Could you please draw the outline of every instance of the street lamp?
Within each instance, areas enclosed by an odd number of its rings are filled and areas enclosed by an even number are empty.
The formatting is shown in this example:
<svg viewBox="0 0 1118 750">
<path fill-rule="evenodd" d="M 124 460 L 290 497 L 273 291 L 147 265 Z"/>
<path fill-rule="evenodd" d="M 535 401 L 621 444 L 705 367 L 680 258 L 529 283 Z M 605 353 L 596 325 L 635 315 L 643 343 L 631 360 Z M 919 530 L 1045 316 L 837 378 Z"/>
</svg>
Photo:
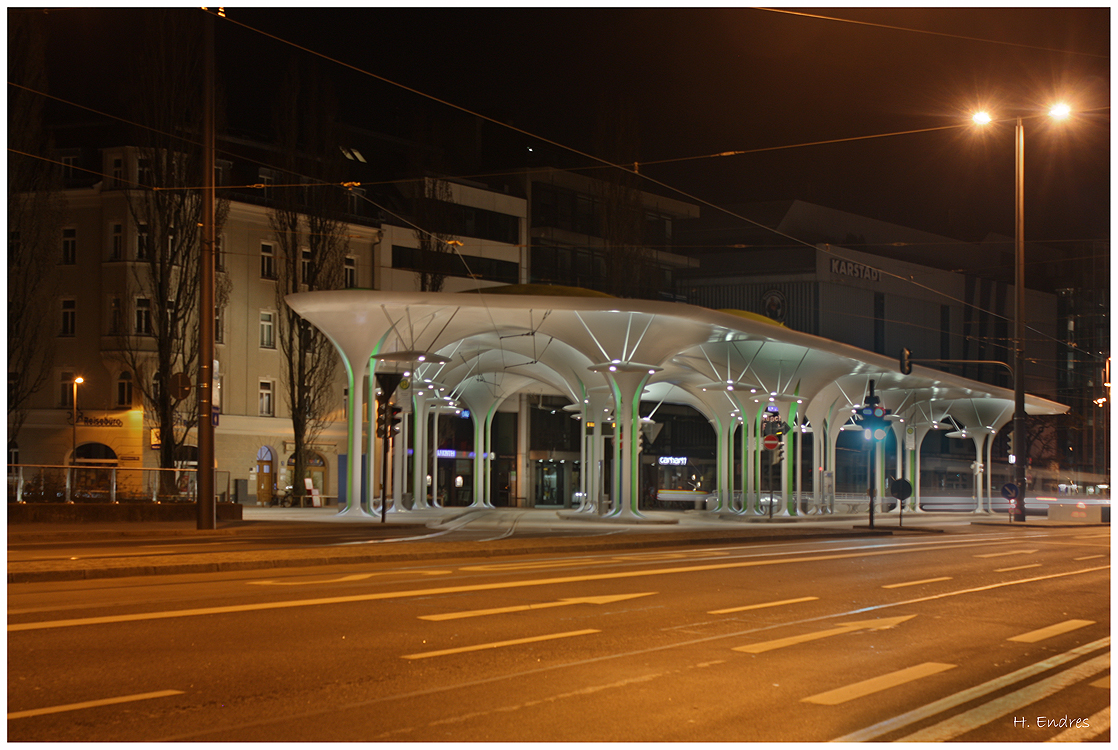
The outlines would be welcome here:
<svg viewBox="0 0 1118 750">
<path fill-rule="evenodd" d="M 73 389 L 72 398 L 72 446 L 71 465 L 76 464 L 76 437 L 77 415 L 77 399 L 78 385 L 83 383 L 84 379 L 80 376 L 76 376 L 71 384 Z"/>
<path fill-rule="evenodd" d="M 1015 124 L 1015 294 L 1014 359 L 1013 371 L 1014 385 L 1013 446 L 1023 454 L 1014 462 L 1014 481 L 1018 488 L 1017 502 L 1014 520 L 1025 522 L 1025 495 L 1026 465 L 1024 377 L 1024 336 L 1025 332 L 1024 311 L 1025 286 L 1024 281 L 1024 131 L 1023 118 L 1018 114 Z M 1061 103 L 1052 107 L 1048 114 L 1055 119 L 1067 119 L 1071 113 L 1070 106 Z M 990 114 L 983 111 L 975 114 L 972 119 L 977 125 L 986 125 L 993 121 Z"/>
</svg>

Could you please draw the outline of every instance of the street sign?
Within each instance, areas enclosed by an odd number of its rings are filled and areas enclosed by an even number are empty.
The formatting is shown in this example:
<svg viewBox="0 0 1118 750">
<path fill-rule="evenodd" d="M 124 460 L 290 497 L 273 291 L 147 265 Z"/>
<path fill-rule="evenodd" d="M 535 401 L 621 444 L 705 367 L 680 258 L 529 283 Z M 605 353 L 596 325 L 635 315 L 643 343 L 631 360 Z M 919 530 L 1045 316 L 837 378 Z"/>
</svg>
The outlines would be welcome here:
<svg viewBox="0 0 1118 750">
<path fill-rule="evenodd" d="M 1019 489 L 1016 484 L 1008 483 L 1001 488 L 1001 493 L 1004 498 L 1008 500 L 1013 500 L 1017 498 L 1019 493 Z"/>
<path fill-rule="evenodd" d="M 910 482 L 904 479 L 896 479 L 891 482 L 890 492 L 893 497 L 899 500 L 903 501 L 909 498 L 912 493 L 912 487 Z"/>
<path fill-rule="evenodd" d="M 176 401 L 182 401 L 191 393 L 192 385 L 190 378 L 185 373 L 179 372 L 174 374 L 170 377 L 168 385 L 172 396 Z"/>
<path fill-rule="evenodd" d="M 766 435 L 763 440 L 763 446 L 765 450 L 775 450 L 781 443 L 780 437 L 776 435 Z"/>
</svg>

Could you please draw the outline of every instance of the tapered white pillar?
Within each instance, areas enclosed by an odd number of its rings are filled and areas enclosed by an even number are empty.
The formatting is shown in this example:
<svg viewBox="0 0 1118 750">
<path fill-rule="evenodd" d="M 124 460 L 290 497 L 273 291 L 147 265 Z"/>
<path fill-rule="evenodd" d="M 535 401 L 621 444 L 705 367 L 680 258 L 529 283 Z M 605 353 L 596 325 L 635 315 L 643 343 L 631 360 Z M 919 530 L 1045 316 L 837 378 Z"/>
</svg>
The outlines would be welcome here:
<svg viewBox="0 0 1118 750">
<path fill-rule="evenodd" d="M 615 476 L 619 475 L 617 507 L 609 514 L 612 518 L 642 518 L 639 508 L 639 452 L 634 448 L 640 428 L 639 403 L 645 385 L 650 377 L 662 368 L 629 362 L 612 362 L 592 366 L 588 368 L 605 376 L 613 392 L 615 408 Z"/>
</svg>

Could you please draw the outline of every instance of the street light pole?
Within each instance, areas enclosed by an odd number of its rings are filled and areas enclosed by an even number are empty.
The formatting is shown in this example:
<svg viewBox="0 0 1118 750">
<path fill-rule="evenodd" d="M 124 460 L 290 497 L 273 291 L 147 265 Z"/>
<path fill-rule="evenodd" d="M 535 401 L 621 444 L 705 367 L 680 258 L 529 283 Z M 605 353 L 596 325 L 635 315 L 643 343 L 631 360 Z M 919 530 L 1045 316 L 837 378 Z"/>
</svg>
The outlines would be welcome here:
<svg viewBox="0 0 1118 750">
<path fill-rule="evenodd" d="M 1016 509 L 1011 517 L 1016 521 L 1025 521 L 1025 490 L 1028 449 L 1025 434 L 1025 339 L 1024 300 L 1025 296 L 1024 217 L 1024 131 L 1023 116 L 1017 115 L 1015 119 L 1015 270 L 1014 355 L 1013 359 L 1014 403 L 1012 435 L 1014 468 L 1014 482 L 1017 486 Z M 1058 104 L 1049 111 L 1049 116 L 1058 119 L 1066 119 L 1072 113 L 1068 105 Z M 993 120 L 987 112 L 978 112 L 973 117 L 974 122 L 980 125 L 988 124 Z"/>
<path fill-rule="evenodd" d="M 1025 494 L 1027 450 L 1025 439 L 1025 409 L 1024 386 L 1025 375 L 1024 338 L 1025 333 L 1024 312 L 1025 283 L 1024 244 L 1024 129 L 1022 117 L 1018 115 L 1016 119 L 1015 136 L 1015 313 L 1014 336 L 1014 393 L 1013 444 L 1015 452 L 1014 476 L 1018 491 L 1014 521 L 1026 521 Z"/>
<path fill-rule="evenodd" d="M 72 444 L 71 465 L 76 464 L 76 437 L 77 415 L 77 399 L 78 385 L 83 383 L 84 379 L 80 376 L 76 376 L 72 382 L 73 393 L 72 394 Z"/>
</svg>

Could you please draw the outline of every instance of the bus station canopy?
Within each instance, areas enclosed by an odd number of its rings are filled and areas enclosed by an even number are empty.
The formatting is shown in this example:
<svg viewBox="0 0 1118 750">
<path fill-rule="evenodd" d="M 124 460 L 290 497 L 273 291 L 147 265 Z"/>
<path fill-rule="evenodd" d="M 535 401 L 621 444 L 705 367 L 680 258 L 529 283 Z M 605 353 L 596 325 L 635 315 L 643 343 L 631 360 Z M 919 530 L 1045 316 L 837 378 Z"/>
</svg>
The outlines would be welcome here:
<svg viewBox="0 0 1118 750">
<path fill-rule="evenodd" d="M 1013 391 L 916 364 L 909 375 L 900 372 L 898 359 L 790 329 L 756 313 L 702 308 L 680 303 L 617 298 L 583 290 L 522 285 L 487 289 L 482 293 L 397 292 L 353 289 L 296 293 L 285 298 L 293 310 L 319 328 L 336 346 L 351 377 L 350 431 L 351 453 L 360 452 L 360 400 L 352 402 L 365 373 L 410 369 L 412 383 L 438 388 L 438 395 L 483 413 L 519 391 L 565 395 L 574 410 L 618 410 L 621 401 L 689 404 L 715 424 L 731 417 L 750 418 L 774 405 L 785 418 L 792 410 L 815 431 L 841 429 L 868 394 L 871 383 L 893 419 L 931 429 L 948 419 L 965 432 L 993 435 L 1013 417 Z M 1027 394 L 1026 413 L 1034 415 L 1065 413 L 1067 406 Z"/>
</svg>

